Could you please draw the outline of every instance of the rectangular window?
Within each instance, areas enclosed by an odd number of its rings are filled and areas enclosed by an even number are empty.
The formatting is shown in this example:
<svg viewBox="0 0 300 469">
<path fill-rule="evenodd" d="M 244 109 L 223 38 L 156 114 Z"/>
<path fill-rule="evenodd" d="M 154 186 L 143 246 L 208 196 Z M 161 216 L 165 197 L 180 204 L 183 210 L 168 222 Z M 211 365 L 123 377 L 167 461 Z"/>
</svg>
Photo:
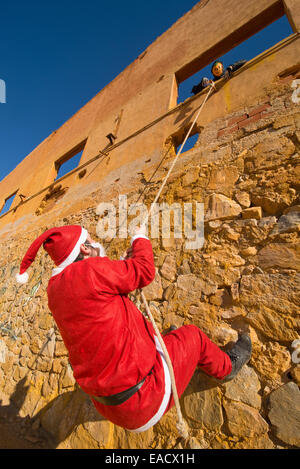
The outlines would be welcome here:
<svg viewBox="0 0 300 469">
<path fill-rule="evenodd" d="M 55 166 L 57 173 L 55 180 L 55 181 L 68 173 L 74 169 L 79 165 L 82 155 L 86 141 L 85 139 L 85 141 L 72 150 L 55 162 Z"/>
<path fill-rule="evenodd" d="M 203 57 L 199 59 L 198 66 L 195 64 L 191 64 L 178 72 L 176 75 L 178 87 L 178 104 L 184 101 L 195 94 L 192 93 L 192 88 L 200 83 L 204 76 L 210 80 L 214 78 L 211 71 L 212 64 L 216 60 L 220 60 L 224 66 L 224 70 L 229 66 L 241 60 L 249 61 L 275 45 L 282 40 L 294 33 L 286 16 L 284 15 L 237 46 L 226 52 L 228 45 L 219 44 L 214 50 L 208 51 L 208 57 Z M 194 72 L 197 67 L 198 71 Z M 209 59 L 209 65 L 207 63 Z"/>
<path fill-rule="evenodd" d="M 197 142 L 199 137 L 199 133 L 197 132 L 194 134 L 189 136 L 186 141 L 183 148 L 182 149 L 182 153 L 190 150 L 195 146 Z M 183 136 L 182 135 L 181 139 L 177 139 L 177 141 L 175 141 L 175 145 L 176 153 L 177 154 L 180 149 L 185 137 Z"/>
<path fill-rule="evenodd" d="M 6 198 L 3 206 L 0 213 L 0 216 L 9 211 L 13 202 L 14 199 L 18 191 L 15 191 L 14 193 L 7 198 Z"/>
<path fill-rule="evenodd" d="M 181 130 L 174 134 L 169 137 L 166 142 L 165 142 L 168 148 L 169 153 L 170 149 L 169 145 L 171 144 L 172 151 L 171 149 L 171 151 L 174 156 L 178 153 L 185 139 L 188 129 L 181 129 Z M 199 132 L 196 126 L 195 127 L 192 131 L 190 136 L 187 139 L 180 153 L 184 153 L 192 149 L 197 146 L 197 144 L 199 137 Z"/>
</svg>

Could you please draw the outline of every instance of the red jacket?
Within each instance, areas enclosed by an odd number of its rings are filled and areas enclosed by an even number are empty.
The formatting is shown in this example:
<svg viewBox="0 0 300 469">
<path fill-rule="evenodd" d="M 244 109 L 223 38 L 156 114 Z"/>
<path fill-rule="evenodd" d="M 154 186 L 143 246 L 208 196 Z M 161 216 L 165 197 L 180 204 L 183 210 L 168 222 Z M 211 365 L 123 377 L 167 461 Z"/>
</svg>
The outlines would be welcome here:
<svg viewBox="0 0 300 469">
<path fill-rule="evenodd" d="M 158 368 L 162 368 L 161 360 L 155 346 L 153 326 L 144 317 L 127 295 L 132 291 L 145 286 L 153 281 L 155 274 L 155 268 L 151 243 L 148 239 L 138 238 L 132 244 L 132 258 L 125 260 L 111 260 L 107 257 L 93 257 L 72 264 L 50 279 L 47 290 L 49 306 L 69 354 L 69 359 L 72 366 L 75 379 L 83 390 L 88 394 L 104 396 L 120 392 L 135 385 L 145 377 L 156 363 Z M 100 413 L 116 423 L 127 428 L 136 428 L 144 423 L 158 407 L 164 392 L 164 381 L 163 376 L 155 381 L 148 404 L 153 400 L 156 386 L 159 400 L 154 402 L 153 409 L 147 409 L 143 415 L 130 418 L 128 410 L 134 411 L 124 403 L 120 406 L 105 406 L 94 402 Z M 135 407 L 137 396 L 127 401 Z M 119 408 L 123 409 L 122 417 L 117 417 Z"/>
</svg>

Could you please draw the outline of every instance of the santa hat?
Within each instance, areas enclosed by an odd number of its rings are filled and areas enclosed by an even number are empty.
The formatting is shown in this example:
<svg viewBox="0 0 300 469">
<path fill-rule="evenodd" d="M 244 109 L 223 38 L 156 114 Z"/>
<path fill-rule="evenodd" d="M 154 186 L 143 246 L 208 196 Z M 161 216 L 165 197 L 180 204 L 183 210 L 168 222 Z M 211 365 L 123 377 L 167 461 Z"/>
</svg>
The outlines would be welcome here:
<svg viewBox="0 0 300 469">
<path fill-rule="evenodd" d="M 51 228 L 38 237 L 31 245 L 27 251 L 21 263 L 19 272 L 16 276 L 17 283 L 26 283 L 28 280 L 28 273 L 26 272 L 28 268 L 34 260 L 40 247 L 43 246 L 54 262 L 61 270 L 74 262 L 80 252 L 80 245 L 86 241 L 88 234 L 87 230 L 78 225 L 68 225 L 64 226 Z"/>
</svg>

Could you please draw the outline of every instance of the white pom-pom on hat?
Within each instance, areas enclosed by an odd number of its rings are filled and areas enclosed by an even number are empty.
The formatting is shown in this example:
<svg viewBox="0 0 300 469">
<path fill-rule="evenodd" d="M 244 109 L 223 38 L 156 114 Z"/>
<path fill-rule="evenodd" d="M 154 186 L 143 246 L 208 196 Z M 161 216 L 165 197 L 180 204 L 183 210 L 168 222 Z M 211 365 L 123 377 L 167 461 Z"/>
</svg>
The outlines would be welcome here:
<svg viewBox="0 0 300 469">
<path fill-rule="evenodd" d="M 28 282 L 28 279 L 29 277 L 27 272 L 25 272 L 22 274 L 17 273 L 15 277 L 17 282 L 21 284 L 24 284 Z"/>
<path fill-rule="evenodd" d="M 30 246 L 24 256 L 21 263 L 19 272 L 15 277 L 17 282 L 23 284 L 28 283 L 28 277 L 27 270 L 34 260 L 40 247 L 43 246 L 44 250 L 48 253 L 56 265 L 62 270 L 73 262 L 80 252 L 80 245 L 86 241 L 88 233 L 84 228 L 79 225 L 63 225 L 65 226 L 51 228 L 39 236 Z"/>
</svg>

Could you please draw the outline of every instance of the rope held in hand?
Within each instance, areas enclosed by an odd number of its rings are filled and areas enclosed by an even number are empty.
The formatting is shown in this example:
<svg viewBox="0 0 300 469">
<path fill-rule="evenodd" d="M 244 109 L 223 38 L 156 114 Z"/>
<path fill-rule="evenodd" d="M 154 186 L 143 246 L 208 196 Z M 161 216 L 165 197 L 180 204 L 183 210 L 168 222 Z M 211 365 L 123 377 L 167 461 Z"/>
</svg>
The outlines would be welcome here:
<svg viewBox="0 0 300 469">
<path fill-rule="evenodd" d="M 178 417 L 177 428 L 180 435 L 186 440 L 189 436 L 187 424 L 183 418 L 179 401 L 173 367 L 167 349 L 150 310 L 147 300 L 142 290 L 140 290 L 141 297 L 143 301 L 147 314 L 151 322 L 156 334 L 165 356 L 171 379 L 171 384 L 174 401 Z M 187 134 L 166 175 L 148 212 L 141 225 L 146 225 L 156 203 L 160 196 L 165 185 L 190 134 L 206 102 L 214 87 L 214 83 L 211 83 L 210 89 L 202 103 L 191 125 Z"/>
</svg>

